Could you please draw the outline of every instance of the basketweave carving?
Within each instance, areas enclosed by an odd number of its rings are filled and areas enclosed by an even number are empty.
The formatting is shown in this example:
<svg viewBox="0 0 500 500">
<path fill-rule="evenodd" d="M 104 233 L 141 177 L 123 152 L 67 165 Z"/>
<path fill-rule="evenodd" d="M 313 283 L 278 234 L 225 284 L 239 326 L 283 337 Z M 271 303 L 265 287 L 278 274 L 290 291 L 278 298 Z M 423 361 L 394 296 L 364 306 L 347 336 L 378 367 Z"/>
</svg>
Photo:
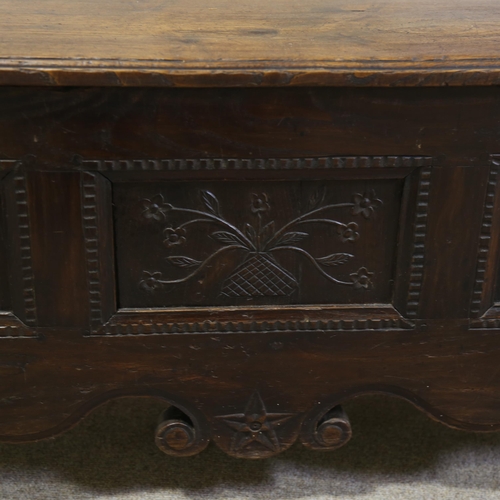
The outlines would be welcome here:
<svg viewBox="0 0 500 500">
<path fill-rule="evenodd" d="M 179 207 L 168 202 L 168 198 L 160 194 L 142 200 L 142 216 L 147 221 L 154 222 L 163 226 L 163 243 L 169 252 L 175 251 L 165 259 L 173 265 L 188 270 L 182 278 L 170 279 L 161 271 L 145 270 L 139 286 L 152 293 L 165 286 L 179 284 L 195 278 L 208 265 L 226 251 L 241 250 L 245 259 L 224 282 L 219 294 L 228 297 L 263 297 L 290 296 L 299 286 L 299 282 L 294 275 L 282 266 L 275 255 L 285 251 L 297 253 L 310 262 L 324 278 L 339 285 L 351 286 L 355 289 L 372 288 L 372 272 L 363 266 L 345 278 L 335 276 L 331 269 L 349 261 L 355 255 L 345 252 L 336 252 L 320 256 L 313 255 L 299 244 L 319 227 L 327 225 L 336 227 L 337 244 L 354 243 L 360 236 L 358 224 L 352 221 L 345 223 L 335 218 L 335 211 L 348 208 L 351 216 L 369 218 L 383 203 L 372 188 L 364 193 L 353 193 L 350 202 L 335 202 L 323 185 L 309 196 L 307 210 L 279 227 L 274 219 L 268 220 L 271 212 L 270 197 L 267 193 L 250 193 L 250 203 L 249 212 L 254 218 L 240 227 L 232 223 L 224 216 L 217 196 L 207 190 L 200 190 L 201 209 Z M 181 249 L 187 254 L 190 250 L 187 232 L 189 227 L 207 225 L 218 228 L 208 233 L 208 237 L 217 242 L 220 246 L 202 260 L 198 260 L 188 255 L 177 254 Z M 189 217 L 175 228 L 170 221 L 170 214 L 183 214 Z M 304 227 L 310 232 L 305 232 Z"/>
</svg>

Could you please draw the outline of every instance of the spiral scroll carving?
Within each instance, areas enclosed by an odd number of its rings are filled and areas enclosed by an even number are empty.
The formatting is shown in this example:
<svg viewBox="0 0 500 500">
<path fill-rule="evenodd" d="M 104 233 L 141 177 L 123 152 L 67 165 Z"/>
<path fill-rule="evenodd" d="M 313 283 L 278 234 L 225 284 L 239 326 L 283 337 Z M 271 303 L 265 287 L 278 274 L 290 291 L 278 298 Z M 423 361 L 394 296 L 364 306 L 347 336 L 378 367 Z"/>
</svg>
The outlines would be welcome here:
<svg viewBox="0 0 500 500">
<path fill-rule="evenodd" d="M 301 441 L 307 447 L 314 450 L 320 450 L 328 451 L 337 449 L 347 443 L 352 438 L 352 431 L 348 416 L 341 406 L 335 406 L 333 409 L 310 419 L 305 422 L 302 430 Z"/>
<path fill-rule="evenodd" d="M 209 442 L 208 436 L 199 423 L 195 422 L 193 418 L 189 416 L 181 410 L 171 405 L 161 416 L 155 432 L 155 442 L 160 450 L 169 455 L 180 457 L 185 457 L 195 455 L 204 450 Z"/>
</svg>

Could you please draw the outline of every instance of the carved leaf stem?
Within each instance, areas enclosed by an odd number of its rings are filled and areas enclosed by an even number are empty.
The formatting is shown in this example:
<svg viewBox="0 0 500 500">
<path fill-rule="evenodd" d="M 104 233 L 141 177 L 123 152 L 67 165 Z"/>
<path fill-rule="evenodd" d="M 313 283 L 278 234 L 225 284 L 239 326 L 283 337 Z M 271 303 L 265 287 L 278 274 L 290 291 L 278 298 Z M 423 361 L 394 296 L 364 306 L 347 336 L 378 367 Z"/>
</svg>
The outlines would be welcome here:
<svg viewBox="0 0 500 500">
<path fill-rule="evenodd" d="M 291 251 L 296 252 L 308 259 L 319 273 L 331 282 L 360 289 L 367 289 L 373 286 L 371 279 L 373 274 L 363 267 L 356 272 L 350 274 L 350 281 L 339 279 L 327 272 L 322 268 L 342 265 L 355 256 L 345 252 L 315 257 L 297 244 L 309 237 L 309 233 L 293 230 L 295 226 L 307 224 L 327 224 L 337 226 L 341 243 L 353 242 L 359 238 L 358 224 L 354 222 L 344 223 L 331 218 L 318 218 L 317 215 L 330 210 L 350 208 L 353 215 L 362 215 L 367 220 L 382 203 L 371 189 L 363 194 L 355 193 L 352 198 L 353 202 L 321 205 L 324 201 L 327 192 L 324 188 L 311 196 L 309 211 L 284 224 L 281 228 L 275 231 L 275 220 L 264 224 L 264 217 L 271 209 L 270 201 L 267 193 L 251 194 L 250 212 L 256 217 L 256 227 L 247 222 L 243 231 L 224 218 L 221 214 L 219 199 L 212 193 L 205 190 L 200 192 L 200 198 L 206 210 L 177 207 L 165 202 L 163 195 L 159 194 L 152 198 L 143 200 L 143 215 L 147 220 L 159 222 L 166 220 L 169 213 L 178 213 L 195 216 L 175 228 L 170 225 L 164 229 L 164 244 L 169 249 L 183 244 L 186 240 L 186 227 L 197 224 L 214 224 L 222 226 L 224 230 L 214 231 L 209 235 L 212 239 L 224 245 L 202 261 L 183 255 L 172 255 L 166 258 L 173 265 L 183 268 L 195 268 L 192 272 L 179 279 L 164 279 L 161 272 L 157 271 L 150 272 L 144 271 L 140 286 L 147 291 L 154 291 L 164 285 L 170 285 L 185 282 L 192 278 L 223 252 L 230 250 L 244 250 L 247 255 L 244 261 L 226 281 L 221 291 L 221 295 L 234 296 L 266 296 L 289 295 L 299 286 L 296 279 L 277 262 L 272 255 L 274 251 Z"/>
<path fill-rule="evenodd" d="M 319 213 L 328 209 L 340 208 L 347 207 L 355 207 L 354 203 L 344 203 L 342 204 L 335 204 L 324 206 L 306 213 L 284 225 L 281 229 L 277 231 L 267 244 L 265 249 L 273 248 L 273 243 L 287 230 L 291 228 L 295 225 L 299 223 L 304 223 L 309 222 L 306 218 L 314 214 Z M 313 222 L 325 222 L 327 219 L 317 219 Z M 339 225 L 345 226 L 346 225 L 337 221 L 331 221 L 336 223 Z"/>
</svg>

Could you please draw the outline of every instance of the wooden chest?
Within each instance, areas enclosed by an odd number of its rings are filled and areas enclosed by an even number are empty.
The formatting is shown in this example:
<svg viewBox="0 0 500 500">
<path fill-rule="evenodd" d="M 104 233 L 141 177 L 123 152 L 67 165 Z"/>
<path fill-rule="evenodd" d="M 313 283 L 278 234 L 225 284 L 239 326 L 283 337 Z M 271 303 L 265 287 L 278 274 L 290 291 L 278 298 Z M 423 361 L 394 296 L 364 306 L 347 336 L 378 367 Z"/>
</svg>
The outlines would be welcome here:
<svg viewBox="0 0 500 500">
<path fill-rule="evenodd" d="M 352 432 L 342 402 L 375 391 L 404 398 L 446 425 L 476 432 L 500 429 L 500 285 L 499 280 L 500 190 L 500 4 L 496 1 L 322 0 L 186 1 L 48 0 L 44 2 L 0 0 L 0 441 L 15 442 L 43 439 L 69 429 L 95 407 L 116 397 L 153 397 L 166 402 L 154 439 L 164 452 L 180 456 L 198 454 L 211 440 L 234 457 L 259 458 L 277 454 L 299 440 L 312 449 L 332 450 L 347 442 Z"/>
</svg>

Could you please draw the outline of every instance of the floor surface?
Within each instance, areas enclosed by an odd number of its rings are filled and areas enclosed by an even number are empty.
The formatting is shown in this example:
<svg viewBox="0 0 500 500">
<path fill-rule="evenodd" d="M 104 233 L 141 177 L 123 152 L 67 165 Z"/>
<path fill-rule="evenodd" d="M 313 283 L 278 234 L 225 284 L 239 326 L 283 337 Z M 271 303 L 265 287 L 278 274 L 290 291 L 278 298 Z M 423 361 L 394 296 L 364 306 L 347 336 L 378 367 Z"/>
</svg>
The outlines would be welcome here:
<svg viewBox="0 0 500 500">
<path fill-rule="evenodd" d="M 232 459 L 212 445 L 198 456 L 184 459 L 167 457 L 157 449 L 152 436 L 156 420 L 164 406 L 155 401 L 135 400 L 113 401 L 98 409 L 74 429 L 54 440 L 22 445 L 0 444 L 0 499 L 17 500 L 65 499 L 176 500 L 246 499 L 291 500 L 307 499 L 372 500 L 500 500 L 500 434 L 473 434 L 451 430 L 433 421 L 404 401 L 388 397 L 370 396 L 354 400 L 345 406 L 353 427 L 353 439 L 343 448 L 334 452 L 312 452 L 298 445 L 272 459 L 253 461 Z"/>
</svg>

